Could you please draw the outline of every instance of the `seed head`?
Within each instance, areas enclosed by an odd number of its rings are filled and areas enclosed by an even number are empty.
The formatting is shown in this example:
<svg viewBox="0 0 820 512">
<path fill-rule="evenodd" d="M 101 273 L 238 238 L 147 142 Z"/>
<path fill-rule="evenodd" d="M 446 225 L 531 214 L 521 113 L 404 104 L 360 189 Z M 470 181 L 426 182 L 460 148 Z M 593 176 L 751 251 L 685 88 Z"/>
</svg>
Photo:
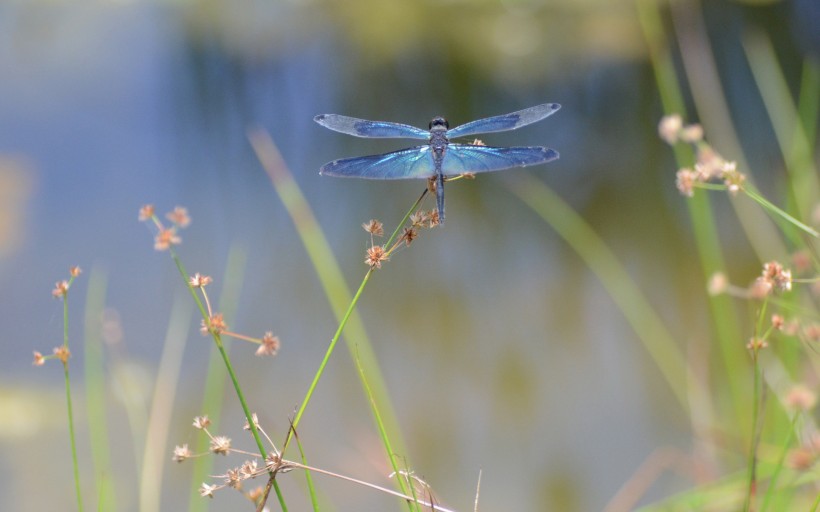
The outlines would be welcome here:
<svg viewBox="0 0 820 512">
<path fill-rule="evenodd" d="M 146 221 L 152 219 L 155 213 L 155 209 L 153 205 L 147 204 L 140 208 L 138 217 L 139 221 Z"/>
<path fill-rule="evenodd" d="M 56 358 L 60 360 L 63 364 L 67 364 L 68 360 L 71 356 L 69 349 L 64 345 L 53 348 L 53 353 Z"/>
<path fill-rule="evenodd" d="M 229 437 L 223 436 L 214 436 L 211 440 L 210 445 L 210 449 L 213 453 L 218 454 L 226 455 L 230 452 L 231 446 L 231 441 Z"/>
<path fill-rule="evenodd" d="M 372 268 L 380 269 L 382 265 L 382 262 L 389 260 L 389 257 L 383 247 L 377 245 L 369 248 L 366 252 L 366 256 L 365 263 Z"/>
<path fill-rule="evenodd" d="M 678 140 L 681 129 L 682 129 L 683 123 L 681 116 L 677 114 L 671 114 L 663 117 L 659 123 L 658 128 L 658 132 L 661 139 L 671 145 L 675 144 Z"/>
<path fill-rule="evenodd" d="M 209 276 L 199 275 L 201 274 L 197 273 L 189 279 L 189 283 L 191 287 L 198 288 L 202 288 L 212 283 L 212 278 Z"/>
<path fill-rule="evenodd" d="M 172 461 L 180 463 L 187 459 L 191 457 L 191 453 L 186 443 L 181 446 L 176 445 L 173 451 Z"/>
<path fill-rule="evenodd" d="M 209 333 L 220 334 L 229 328 L 223 318 L 223 313 L 215 313 L 209 317 L 207 322 L 203 319 L 201 322 L 201 326 L 200 331 L 203 335 L 207 335 Z"/>
<path fill-rule="evenodd" d="M 202 415 L 204 416 L 199 416 L 195 417 L 193 422 L 193 426 L 198 429 L 203 429 L 207 428 L 210 424 L 210 420 L 207 415 Z"/>
<path fill-rule="evenodd" d="M 693 197 L 694 193 L 694 186 L 698 179 L 698 175 L 689 168 L 681 168 L 676 175 L 676 187 L 682 195 L 689 197 Z"/>
<path fill-rule="evenodd" d="M 379 221 L 374 219 L 369 220 L 371 221 L 361 224 L 364 230 L 372 235 L 377 236 L 384 236 L 383 224 Z"/>
<path fill-rule="evenodd" d="M 729 284 L 728 280 L 725 274 L 721 272 L 715 272 L 710 278 L 708 283 L 707 288 L 709 295 L 714 296 L 720 295 L 724 293 L 728 288 Z"/>
<path fill-rule="evenodd" d="M 155 238 L 155 244 L 154 246 L 155 250 L 160 251 L 168 250 L 173 245 L 179 245 L 181 242 L 181 238 L 176 233 L 175 228 L 161 228 Z"/>
<path fill-rule="evenodd" d="M 268 331 L 263 337 L 260 345 L 256 352 L 256 356 L 275 356 L 280 348 L 280 341 L 278 337 L 272 335 L 272 332 Z"/>
<path fill-rule="evenodd" d="M 213 498 L 213 492 L 218 489 L 218 486 L 212 485 L 206 483 L 202 483 L 201 488 L 200 486 L 199 492 L 202 497 L 206 497 Z"/>
<path fill-rule="evenodd" d="M 186 208 L 178 206 L 176 206 L 173 211 L 166 214 L 166 218 L 178 227 L 183 228 L 187 227 L 191 221 Z"/>
<path fill-rule="evenodd" d="M 817 401 L 817 397 L 815 393 L 803 385 L 795 385 L 788 393 L 785 398 L 785 404 L 790 408 L 801 411 L 807 411 L 813 408 Z"/>
<path fill-rule="evenodd" d="M 69 288 L 69 283 L 65 280 L 56 282 L 55 287 L 52 291 L 52 296 L 55 298 L 62 298 L 66 296 Z"/>
</svg>

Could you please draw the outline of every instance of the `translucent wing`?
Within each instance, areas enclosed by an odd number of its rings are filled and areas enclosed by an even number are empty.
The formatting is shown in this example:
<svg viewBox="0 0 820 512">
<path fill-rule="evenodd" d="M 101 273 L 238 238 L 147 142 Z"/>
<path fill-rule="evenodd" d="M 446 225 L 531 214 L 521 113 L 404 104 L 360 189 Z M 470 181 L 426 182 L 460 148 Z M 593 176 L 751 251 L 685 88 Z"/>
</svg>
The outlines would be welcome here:
<svg viewBox="0 0 820 512">
<path fill-rule="evenodd" d="M 434 165 L 429 146 L 418 146 L 384 154 L 335 160 L 321 167 L 320 174 L 329 176 L 387 180 L 395 179 L 429 178 L 435 175 Z"/>
<path fill-rule="evenodd" d="M 454 176 L 468 172 L 473 173 L 496 171 L 516 167 L 524 167 L 549 162 L 559 158 L 558 152 L 552 149 L 543 147 L 507 147 L 503 148 L 473 145 L 450 144 L 446 152 L 442 166 L 442 171 L 445 176 Z"/>
<path fill-rule="evenodd" d="M 359 137 L 374 138 L 403 138 L 422 139 L 426 140 L 430 138 L 430 131 L 403 124 L 383 121 L 371 121 L 333 114 L 322 114 L 314 117 L 314 121 L 327 128 L 335 131 Z"/>
<path fill-rule="evenodd" d="M 447 134 L 448 138 L 451 138 L 503 131 L 513 130 L 541 120 L 549 116 L 560 109 L 560 105 L 555 103 L 548 103 L 511 113 L 473 121 L 448 130 Z"/>
</svg>

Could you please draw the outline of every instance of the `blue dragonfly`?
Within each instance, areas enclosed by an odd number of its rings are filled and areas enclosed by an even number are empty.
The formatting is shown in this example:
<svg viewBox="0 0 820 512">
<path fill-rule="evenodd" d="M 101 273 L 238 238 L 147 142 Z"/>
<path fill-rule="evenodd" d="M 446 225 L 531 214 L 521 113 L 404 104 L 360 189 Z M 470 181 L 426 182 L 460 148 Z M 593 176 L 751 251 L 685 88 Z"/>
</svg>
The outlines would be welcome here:
<svg viewBox="0 0 820 512">
<path fill-rule="evenodd" d="M 544 119 L 559 110 L 560 104 L 547 103 L 511 113 L 477 120 L 449 129 L 449 123 L 442 117 L 435 117 L 430 121 L 428 130 L 393 122 L 364 120 L 336 114 L 324 114 L 313 117 L 317 123 L 329 129 L 350 135 L 367 138 L 405 138 L 427 140 L 426 144 L 384 154 L 333 160 L 320 168 L 320 175 L 386 180 L 397 179 L 427 179 L 436 182 L 437 205 L 440 223 L 444 224 L 444 183 L 447 179 L 467 173 L 479 173 L 540 164 L 559 159 L 558 151 L 544 147 L 491 147 L 478 143 L 468 144 L 450 143 L 452 138 L 513 130 Z"/>
</svg>

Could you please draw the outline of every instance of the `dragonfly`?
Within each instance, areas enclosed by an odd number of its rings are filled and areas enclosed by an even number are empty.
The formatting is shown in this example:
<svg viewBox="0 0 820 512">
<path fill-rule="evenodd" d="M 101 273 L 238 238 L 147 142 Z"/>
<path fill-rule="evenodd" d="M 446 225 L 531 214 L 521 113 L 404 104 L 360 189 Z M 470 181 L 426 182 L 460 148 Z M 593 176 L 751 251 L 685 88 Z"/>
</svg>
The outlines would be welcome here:
<svg viewBox="0 0 820 512">
<path fill-rule="evenodd" d="M 406 179 L 426 179 L 435 182 L 436 197 L 439 221 L 443 226 L 445 217 L 444 198 L 444 181 L 461 175 L 487 172 L 541 164 L 559 159 L 559 153 L 551 148 L 537 146 L 515 147 L 493 147 L 484 145 L 478 141 L 466 144 L 449 142 L 453 138 L 513 130 L 542 120 L 559 110 L 561 105 L 555 103 L 547 103 L 510 113 L 472 121 L 450 129 L 446 119 L 439 116 L 432 119 L 427 130 L 404 124 L 384 121 L 371 121 L 335 114 L 322 114 L 314 117 L 314 121 L 331 130 L 358 137 L 369 138 L 404 138 L 426 140 L 425 144 L 383 154 L 333 160 L 320 168 L 320 175 L 383 180 Z"/>
</svg>

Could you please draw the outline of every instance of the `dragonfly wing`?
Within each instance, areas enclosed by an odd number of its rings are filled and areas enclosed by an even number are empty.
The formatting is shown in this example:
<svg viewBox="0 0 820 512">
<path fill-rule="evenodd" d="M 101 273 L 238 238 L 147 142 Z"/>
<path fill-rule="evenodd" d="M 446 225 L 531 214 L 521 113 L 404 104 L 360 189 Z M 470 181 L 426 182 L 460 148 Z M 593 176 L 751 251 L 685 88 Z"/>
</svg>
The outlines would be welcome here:
<svg viewBox="0 0 820 512">
<path fill-rule="evenodd" d="M 329 176 L 387 180 L 398 179 L 429 178 L 435 176 L 435 169 L 429 146 L 418 146 L 384 154 L 334 160 L 321 167 L 320 174 Z"/>
<path fill-rule="evenodd" d="M 511 113 L 477 120 L 461 125 L 450 130 L 447 133 L 448 138 L 453 138 L 488 133 L 512 130 L 522 127 L 541 120 L 551 115 L 560 109 L 560 105 L 556 103 L 547 103 Z"/>
<path fill-rule="evenodd" d="M 314 121 L 327 128 L 335 131 L 359 137 L 374 138 L 403 138 L 422 139 L 426 140 L 430 138 L 430 132 L 413 126 L 397 123 L 382 121 L 372 121 L 334 114 L 322 114 L 314 117 Z"/>
<path fill-rule="evenodd" d="M 446 152 L 442 166 L 444 176 L 454 176 L 466 173 L 477 173 L 495 171 L 517 167 L 524 167 L 549 162 L 559 158 L 558 152 L 550 148 L 540 147 L 506 147 L 502 148 L 474 145 L 450 144 Z"/>
</svg>

